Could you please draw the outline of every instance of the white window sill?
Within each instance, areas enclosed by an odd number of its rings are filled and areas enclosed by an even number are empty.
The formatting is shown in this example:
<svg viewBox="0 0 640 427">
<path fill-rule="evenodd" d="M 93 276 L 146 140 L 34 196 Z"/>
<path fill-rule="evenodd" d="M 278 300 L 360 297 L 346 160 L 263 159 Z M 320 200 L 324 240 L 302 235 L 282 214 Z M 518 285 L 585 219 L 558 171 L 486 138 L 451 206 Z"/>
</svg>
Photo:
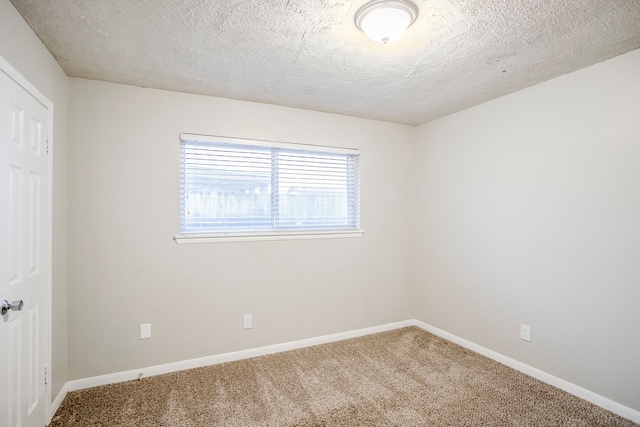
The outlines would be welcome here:
<svg viewBox="0 0 640 427">
<path fill-rule="evenodd" d="M 198 234 L 181 234 L 174 236 L 174 240 L 179 244 L 217 243 L 222 242 L 256 241 L 277 240 L 325 239 L 330 238 L 348 238 L 363 237 L 364 230 L 337 230 L 335 231 L 311 231 L 307 232 L 299 231 L 286 232 L 240 233 L 220 233 Z"/>
</svg>

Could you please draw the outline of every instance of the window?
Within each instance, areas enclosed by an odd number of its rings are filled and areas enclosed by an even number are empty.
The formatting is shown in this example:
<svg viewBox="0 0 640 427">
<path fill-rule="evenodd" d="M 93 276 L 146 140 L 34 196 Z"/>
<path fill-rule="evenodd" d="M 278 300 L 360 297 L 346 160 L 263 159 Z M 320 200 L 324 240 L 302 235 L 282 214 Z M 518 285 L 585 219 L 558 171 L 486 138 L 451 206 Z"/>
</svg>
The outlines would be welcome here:
<svg viewBox="0 0 640 427">
<path fill-rule="evenodd" d="M 279 236 L 291 238 L 353 236 L 360 235 L 359 168 L 359 154 L 357 150 L 185 134 L 180 134 L 180 234 L 175 239 L 181 244 L 191 239 L 226 240 L 272 238 Z"/>
</svg>

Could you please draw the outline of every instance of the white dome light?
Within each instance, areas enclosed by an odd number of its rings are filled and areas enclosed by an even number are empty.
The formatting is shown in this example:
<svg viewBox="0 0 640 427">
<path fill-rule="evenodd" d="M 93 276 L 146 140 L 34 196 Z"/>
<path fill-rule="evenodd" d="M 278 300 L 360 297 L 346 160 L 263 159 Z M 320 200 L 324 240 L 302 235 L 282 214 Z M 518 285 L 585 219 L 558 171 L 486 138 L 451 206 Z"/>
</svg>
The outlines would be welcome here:
<svg viewBox="0 0 640 427">
<path fill-rule="evenodd" d="M 385 43 L 396 40 L 401 37 L 406 30 L 415 20 L 418 14 L 418 8 L 411 0 L 372 0 L 361 7 L 356 13 L 354 18 L 356 26 L 366 34 L 371 39 L 380 43 Z"/>
</svg>

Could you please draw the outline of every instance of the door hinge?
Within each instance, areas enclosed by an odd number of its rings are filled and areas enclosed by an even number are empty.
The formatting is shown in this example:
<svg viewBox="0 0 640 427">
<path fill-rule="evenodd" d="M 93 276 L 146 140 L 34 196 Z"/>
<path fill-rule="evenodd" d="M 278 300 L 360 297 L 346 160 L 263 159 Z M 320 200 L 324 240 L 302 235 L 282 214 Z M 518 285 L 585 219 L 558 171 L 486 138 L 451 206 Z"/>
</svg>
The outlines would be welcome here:
<svg viewBox="0 0 640 427">
<path fill-rule="evenodd" d="M 46 140 L 46 153 L 49 154 L 49 137 L 47 137 Z"/>
<path fill-rule="evenodd" d="M 44 385 L 47 385 L 48 383 L 48 370 L 46 366 L 44 368 Z"/>
</svg>

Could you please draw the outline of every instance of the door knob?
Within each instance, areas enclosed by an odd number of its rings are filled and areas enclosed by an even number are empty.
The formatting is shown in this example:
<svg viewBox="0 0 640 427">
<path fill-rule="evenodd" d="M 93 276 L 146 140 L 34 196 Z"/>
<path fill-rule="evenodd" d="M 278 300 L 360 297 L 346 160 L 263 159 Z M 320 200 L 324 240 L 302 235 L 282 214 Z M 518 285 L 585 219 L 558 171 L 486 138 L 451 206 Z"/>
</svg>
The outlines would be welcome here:
<svg viewBox="0 0 640 427">
<path fill-rule="evenodd" d="M 24 302 L 21 300 L 10 303 L 6 300 L 3 300 L 0 307 L 0 311 L 1 315 L 5 315 L 9 310 L 20 311 L 23 309 Z"/>
</svg>

